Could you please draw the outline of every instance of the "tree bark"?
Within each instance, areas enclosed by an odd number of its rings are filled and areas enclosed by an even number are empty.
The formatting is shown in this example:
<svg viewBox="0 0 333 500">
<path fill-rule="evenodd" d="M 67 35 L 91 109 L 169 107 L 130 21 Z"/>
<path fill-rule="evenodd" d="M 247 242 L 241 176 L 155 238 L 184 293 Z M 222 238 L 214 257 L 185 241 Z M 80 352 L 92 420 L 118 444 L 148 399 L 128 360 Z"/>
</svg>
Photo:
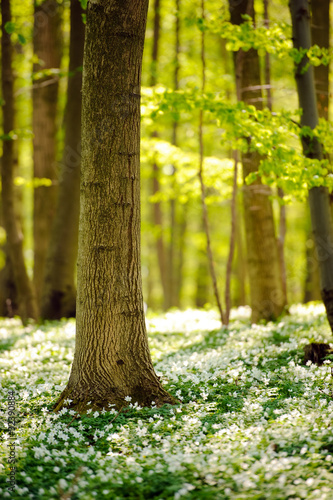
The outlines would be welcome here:
<svg viewBox="0 0 333 500">
<path fill-rule="evenodd" d="M 56 73 L 36 79 L 33 88 L 33 116 L 34 178 L 39 179 L 46 179 L 50 180 L 50 185 L 35 186 L 34 193 L 34 208 L 33 225 L 34 247 L 34 283 L 36 291 L 38 305 L 40 305 L 47 251 L 50 241 L 52 225 L 55 212 L 57 192 L 56 142 L 57 124 L 56 126 L 58 93 L 58 77 Z M 40 5 L 35 2 L 34 21 L 34 34 L 33 39 L 34 53 L 41 62 L 34 64 L 33 69 L 34 73 L 49 69 L 60 67 L 61 51 L 60 22 L 59 5 L 57 0 L 44 0 Z"/>
<path fill-rule="evenodd" d="M 333 332 L 333 236 L 331 215 L 329 203 L 328 189 L 322 186 L 309 189 L 309 200 L 311 219 L 317 255 L 319 262 L 321 282 L 321 293 L 330 326 Z M 302 110 L 301 125 L 314 129 L 318 123 L 318 111 L 316 97 L 313 67 L 305 68 L 308 61 L 306 55 L 300 63 L 296 65 L 295 77 L 296 81 L 299 101 L 299 106 Z M 292 19 L 294 48 L 298 49 L 302 48 L 307 49 L 311 47 L 310 10 L 308 0 L 291 0 L 289 5 Z M 321 160 L 322 152 L 320 142 L 315 138 L 302 138 L 303 150 L 306 157 Z"/>
<path fill-rule="evenodd" d="M 113 402 L 119 409 L 127 404 L 126 395 L 141 405 L 172 403 L 176 401 L 162 387 L 154 371 L 149 351 L 143 307 L 140 258 L 140 93 L 142 57 L 147 13 L 148 0 L 94 0 L 87 3 L 87 13 L 82 95 L 82 164 L 78 264 L 77 319 L 76 345 L 74 359 L 68 384 L 56 405 L 56 410 L 61 408 L 68 397 L 73 401 L 68 405 L 84 412 L 89 402 L 96 408 L 102 408 Z"/>
<path fill-rule="evenodd" d="M 161 204 L 160 202 L 155 202 L 152 207 L 153 222 L 155 226 L 159 228 L 159 234 L 157 235 L 156 244 L 157 258 L 163 294 L 163 309 L 166 310 L 169 308 L 169 304 L 168 295 L 169 295 L 168 284 L 167 256 L 163 234 L 163 214 Z M 157 82 L 157 70 L 159 49 L 160 31 L 160 0 L 154 0 L 154 12 L 153 35 L 152 55 L 150 79 L 150 86 L 154 87 Z M 152 166 L 152 194 L 155 195 L 160 191 L 160 185 L 159 178 L 160 172 L 159 167 L 155 161 Z M 152 137 L 158 137 L 158 133 L 155 129 L 152 134 Z"/>
<path fill-rule="evenodd" d="M 329 48 L 330 16 L 329 18 L 330 0 L 318 0 L 312 4 L 312 13 L 311 26 L 312 44 L 321 47 Z M 310 228 L 307 235 L 307 240 L 310 244 L 306 246 L 306 274 L 304 300 L 306 302 L 313 300 L 320 300 L 320 286 L 319 267 L 314 244 L 311 246 L 311 242 L 314 237 Z M 329 95 L 329 65 L 322 65 L 314 67 L 315 86 L 317 101 L 318 116 L 322 118 L 328 119 Z"/>
<path fill-rule="evenodd" d="M 41 319 L 58 319 L 65 317 L 75 316 L 76 289 L 74 280 L 77 257 L 79 210 L 80 181 L 81 161 L 81 146 L 80 142 L 81 128 L 81 96 L 83 55 L 85 27 L 82 18 L 82 8 L 79 0 L 71 0 L 70 22 L 71 26 L 70 39 L 69 72 L 67 94 L 67 100 L 64 123 L 65 133 L 64 148 L 62 162 L 60 166 L 61 170 L 57 205 L 45 267 L 43 290 L 41 305 Z"/>
<path fill-rule="evenodd" d="M 23 250 L 23 237 L 17 221 L 15 209 L 15 199 L 13 178 L 14 164 L 14 143 L 9 134 L 14 128 L 14 80 L 12 66 L 12 46 L 10 36 L 6 31 L 5 27 L 7 23 L 11 22 L 11 17 L 10 0 L 1 0 L 2 23 L 1 26 L 2 36 L 1 41 L 2 57 L 1 61 L 2 65 L 1 78 L 3 103 L 2 107 L 3 115 L 3 128 L 5 139 L 3 142 L 3 152 L 1 166 L 2 198 L 3 221 L 6 232 L 9 256 L 13 267 L 15 282 L 18 294 L 19 306 L 19 313 L 24 323 L 28 318 L 37 319 L 37 308 L 32 286 L 28 276 L 25 264 Z"/>
<path fill-rule="evenodd" d="M 250 288 L 252 315 L 252 322 L 256 323 L 260 320 L 274 320 L 283 312 L 286 302 L 282 287 L 282 283 L 274 224 L 272 204 L 270 200 L 271 192 L 269 187 L 262 184 L 260 179 L 250 185 L 246 185 L 245 180 L 250 173 L 258 171 L 260 156 L 255 152 L 248 152 L 242 155 L 244 185 L 243 190 L 243 196 Z M 262 99 L 259 59 L 258 54 L 253 48 L 246 52 L 239 50 L 235 55 L 236 84 L 238 100 L 262 109 Z M 243 22 L 242 15 L 247 14 L 254 18 L 254 9 L 253 0 L 229 0 L 231 23 L 238 25 Z"/>
</svg>

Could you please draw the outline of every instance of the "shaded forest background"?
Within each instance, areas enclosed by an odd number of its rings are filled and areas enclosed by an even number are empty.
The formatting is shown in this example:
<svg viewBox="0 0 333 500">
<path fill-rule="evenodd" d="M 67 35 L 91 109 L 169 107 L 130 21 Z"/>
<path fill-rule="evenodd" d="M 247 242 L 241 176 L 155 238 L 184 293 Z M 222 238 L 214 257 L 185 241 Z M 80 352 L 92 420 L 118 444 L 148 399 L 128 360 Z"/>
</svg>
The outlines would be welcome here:
<svg viewBox="0 0 333 500">
<path fill-rule="evenodd" d="M 255 321 L 277 316 L 274 304 L 279 303 L 279 313 L 290 303 L 320 300 L 319 271 L 320 254 L 315 254 L 307 198 L 307 188 L 329 181 L 330 125 L 325 126 L 325 165 L 315 171 L 305 164 L 297 131 L 299 118 L 294 66 L 297 56 L 292 50 L 290 13 L 286 1 L 227 2 L 210 0 L 204 2 L 155 0 L 150 3 L 144 55 L 141 97 L 142 111 L 142 263 L 144 298 L 149 308 L 159 310 L 174 307 L 208 307 L 215 304 L 217 289 L 227 306 L 254 305 L 255 287 L 267 279 L 257 296 L 262 297 L 268 289 L 267 307 L 258 307 Z M 10 1 L 12 17 L 3 22 L 2 40 L 9 34 L 12 47 L 13 86 L 13 127 L 7 129 L 3 113 L 3 144 L 13 148 L 15 222 L 22 228 L 24 262 L 36 296 L 37 316 L 52 319 L 75 315 L 75 295 L 80 167 L 80 120 L 82 63 L 84 36 L 84 13 L 78 0 L 67 1 L 17 2 Z M 330 46 L 329 1 L 320 0 L 313 5 L 312 20 L 313 58 L 319 115 L 324 120 L 331 119 L 329 77 L 330 52 L 324 53 L 319 48 Z M 5 228 L 7 199 L 2 196 L 3 225 L 1 229 L 0 276 L 0 315 L 18 315 L 22 292 L 18 290 L 15 266 Z M 264 164 L 264 185 L 255 176 L 260 160 L 269 159 L 275 132 L 277 156 Z M 116 104 L 125 115 L 131 111 L 125 97 Z M 252 214 L 260 204 L 264 218 L 253 222 Z M 93 135 L 103 142 L 104 127 L 102 123 Z M 2 74 L 6 75 L 5 58 L 5 47 L 2 43 Z M 234 26 L 244 23 L 244 30 L 231 30 L 229 19 Z M 301 178 L 302 168 L 309 170 L 309 177 Z M 243 53 L 247 62 L 237 67 Z M 212 285 L 211 272 L 216 275 L 216 287 Z M 249 174 L 254 184 L 243 182 Z M 246 11 L 238 12 L 236 4 L 243 6 Z M 261 246 L 267 254 L 259 256 Z M 2 99 L 6 90 L 3 82 Z M 207 251 L 207 233 L 210 240 Z"/>
</svg>

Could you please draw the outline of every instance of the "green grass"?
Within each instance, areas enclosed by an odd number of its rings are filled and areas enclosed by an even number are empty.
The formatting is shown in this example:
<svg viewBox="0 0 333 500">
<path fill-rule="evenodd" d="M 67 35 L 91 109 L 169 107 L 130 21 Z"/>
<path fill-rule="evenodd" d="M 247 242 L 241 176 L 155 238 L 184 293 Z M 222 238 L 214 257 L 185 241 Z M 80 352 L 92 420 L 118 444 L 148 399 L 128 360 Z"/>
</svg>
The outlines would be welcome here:
<svg viewBox="0 0 333 500">
<path fill-rule="evenodd" d="M 74 321 L 50 323 L 42 327 L 30 325 L 23 329 L 18 320 L 0 320 L 1 415 L 2 425 L 0 497 L 18 499 L 59 499 L 86 500 L 97 499 L 170 500 L 185 499 L 284 500 L 288 499 L 333 500 L 333 436 L 331 428 L 333 413 L 331 362 L 327 360 L 322 367 L 303 364 L 303 346 L 310 341 L 332 341 L 322 306 L 312 305 L 307 307 L 295 306 L 280 323 L 250 326 L 246 309 L 234 310 L 229 332 L 220 329 L 215 311 L 177 311 L 148 319 L 150 345 L 157 372 L 167 389 L 181 400 L 181 405 L 139 409 L 132 404 L 118 415 L 114 409 L 73 419 L 73 412 L 65 410 L 56 415 L 51 412 L 52 405 L 66 384 L 74 351 Z M 7 395 L 10 388 L 16 392 L 16 489 L 8 492 L 8 462 L 10 437 L 5 426 L 8 413 Z"/>
</svg>

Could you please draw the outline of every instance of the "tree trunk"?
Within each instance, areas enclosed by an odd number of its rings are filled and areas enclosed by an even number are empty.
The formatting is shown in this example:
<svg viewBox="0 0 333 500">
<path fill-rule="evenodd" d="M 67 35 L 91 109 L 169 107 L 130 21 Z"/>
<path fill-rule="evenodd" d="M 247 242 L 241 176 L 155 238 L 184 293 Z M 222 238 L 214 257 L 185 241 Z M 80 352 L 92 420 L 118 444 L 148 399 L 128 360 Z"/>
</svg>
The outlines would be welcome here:
<svg viewBox="0 0 333 500">
<path fill-rule="evenodd" d="M 4 102 L 2 106 L 3 114 L 3 131 L 6 138 L 3 142 L 3 150 L 1 170 L 3 221 L 7 237 L 8 251 L 13 268 L 19 303 L 19 313 L 24 323 L 29 318 L 37 319 L 37 308 L 32 286 L 26 270 L 23 251 L 23 237 L 18 225 L 15 210 L 15 199 L 13 178 L 14 164 L 14 143 L 9 134 L 14 128 L 14 80 L 12 66 L 12 46 L 10 36 L 6 31 L 5 27 L 7 23 L 11 22 L 11 17 L 10 0 L 1 0 L 2 23 L 1 27 L 2 33 L 1 43 L 2 55 L 1 64 L 2 62 L 2 97 Z"/>
<path fill-rule="evenodd" d="M 319 269 L 319 265 L 316 253 L 315 244 L 313 235 L 311 227 L 310 214 L 308 209 L 304 216 L 306 223 L 306 272 L 304 288 L 304 297 L 303 301 L 306 303 L 312 301 L 321 300 L 320 281 Z"/>
<path fill-rule="evenodd" d="M 143 307 L 140 258 L 140 95 L 141 69 L 148 0 L 137 2 L 126 0 L 95 0 L 88 2 L 87 13 L 82 98 L 82 165 L 78 265 L 77 324 L 75 355 L 68 384 L 56 405 L 56 410 L 61 408 L 68 397 L 73 401 L 68 405 L 84 412 L 90 400 L 94 408 L 101 408 L 112 402 L 120 409 L 127 404 L 127 396 L 141 405 L 150 405 L 154 400 L 157 406 L 176 401 L 162 387 L 152 365 L 148 344 Z"/>
<path fill-rule="evenodd" d="M 47 251 L 50 241 L 53 218 L 55 213 L 57 190 L 56 182 L 57 178 L 56 157 L 56 127 L 58 91 L 58 77 L 55 73 L 48 76 L 42 76 L 36 80 L 33 86 L 33 115 L 34 177 L 38 179 L 49 179 L 49 185 L 34 186 L 34 212 L 33 223 L 34 245 L 34 281 L 38 305 L 40 305 Z M 53 68 L 57 69 L 60 65 L 61 53 L 60 22 L 59 6 L 57 0 L 44 0 L 40 5 L 35 2 L 33 43 L 35 55 L 41 63 L 35 63 L 33 67 L 34 73 Z"/>
<path fill-rule="evenodd" d="M 181 263 L 177 262 L 177 257 L 183 258 L 177 250 L 177 245 L 181 248 L 182 235 L 179 230 L 179 226 L 177 226 L 177 207 L 180 211 L 184 206 L 179 206 L 176 199 L 170 199 L 170 239 L 168 251 L 168 257 L 169 283 L 168 283 L 170 302 L 170 307 L 180 307 L 180 298 L 181 276 L 177 276 L 177 272 Z M 180 0 L 176 0 L 175 39 L 174 79 L 174 91 L 179 90 L 180 50 Z M 172 126 L 172 144 L 178 147 L 178 121 L 174 119 Z M 175 180 L 176 168 L 173 164 L 172 183 L 175 189 Z"/>
<path fill-rule="evenodd" d="M 247 266 L 246 256 L 244 254 L 244 247 L 242 226 L 241 217 L 241 208 L 239 205 L 237 209 L 237 215 L 239 212 L 238 220 L 238 224 L 236 224 L 236 256 L 235 261 L 236 261 L 234 273 L 236 279 L 236 283 L 233 301 L 236 307 L 245 305 L 248 303 L 246 295 L 246 282 L 248 273 Z"/>
<path fill-rule="evenodd" d="M 329 38 L 330 34 L 330 0 L 317 0 L 311 4 L 312 15 L 311 24 L 312 45 L 317 45 L 322 48 L 329 48 L 330 44 Z M 329 65 L 320 65 L 314 67 L 315 88 L 317 99 L 318 116 L 323 118 L 328 119 L 329 95 Z"/>
<path fill-rule="evenodd" d="M 269 187 L 262 184 L 260 179 L 250 185 L 246 185 L 245 180 L 249 174 L 258 170 L 260 158 L 257 153 L 250 151 L 242 155 L 244 185 L 243 190 L 243 197 L 250 287 L 252 315 L 252 322 L 257 322 L 262 319 L 267 320 L 274 320 L 283 312 L 286 302 L 282 287 L 282 283 L 274 224 L 272 204 L 270 200 L 271 192 Z M 260 110 L 262 106 L 262 98 L 259 59 L 257 52 L 252 49 L 247 52 L 240 50 L 235 55 L 236 84 L 238 100 L 255 106 Z M 253 0 L 229 0 L 229 4 L 232 24 L 240 25 L 243 21 L 242 15 L 247 14 L 254 18 L 254 11 Z"/>
<path fill-rule="evenodd" d="M 163 235 L 163 214 L 162 207 L 160 202 L 155 202 L 152 207 L 153 219 L 154 225 L 160 229 L 156 240 L 156 247 L 158 264 L 163 294 L 163 309 L 166 310 L 170 307 L 170 286 L 167 249 L 165 243 Z M 150 86 L 153 87 L 157 84 L 157 72 L 159 48 L 160 36 L 160 0 L 154 0 L 154 21 L 153 34 L 152 57 L 151 65 Z M 159 167 L 155 161 L 152 166 L 152 176 L 153 174 L 152 191 L 153 196 L 160 191 L 160 183 L 159 181 L 160 171 Z M 156 130 L 152 133 L 152 137 L 158 138 L 158 133 Z"/>
<path fill-rule="evenodd" d="M 196 285 L 195 306 L 198 308 L 203 308 L 209 301 L 209 291 L 210 287 L 209 278 L 209 269 L 207 259 L 207 253 L 205 248 L 205 251 L 201 250 L 198 253 L 198 259 L 196 275 Z M 203 227 L 201 230 L 204 231 Z"/>
<path fill-rule="evenodd" d="M 319 262 L 321 282 L 321 293 L 330 326 L 333 332 L 333 234 L 328 192 L 326 187 L 316 187 L 309 190 L 309 200 L 311 219 L 317 255 Z M 296 65 L 295 77 L 297 86 L 299 101 L 299 106 L 302 110 L 301 125 L 314 129 L 318 123 L 318 112 L 316 98 L 313 67 L 304 68 L 307 63 L 307 58 L 303 57 L 302 61 Z M 309 2 L 305 0 L 291 0 L 290 7 L 293 29 L 293 42 L 296 49 L 302 48 L 307 49 L 311 47 L 311 35 Z M 303 148 L 305 157 L 322 160 L 322 152 L 320 142 L 315 138 L 303 138 Z"/>
<path fill-rule="evenodd" d="M 76 267 L 79 214 L 80 179 L 81 161 L 81 146 L 80 142 L 81 128 L 81 93 L 84 38 L 85 28 L 82 19 L 82 9 L 79 0 L 71 0 L 71 12 L 70 16 L 71 24 L 68 86 L 67 91 L 67 102 L 64 122 L 65 134 L 64 149 L 61 170 L 57 206 L 45 268 L 41 313 L 42 319 L 59 319 L 63 317 L 75 316 L 76 289 L 74 280 Z"/>
<path fill-rule="evenodd" d="M 312 4 L 311 32 L 312 36 L 312 44 L 321 47 L 329 48 L 329 41 L 330 19 L 329 14 L 330 0 L 318 0 Z M 319 268 L 316 256 L 315 246 L 310 243 L 314 238 L 310 229 L 307 235 L 307 240 L 310 244 L 306 246 L 306 262 L 307 260 L 304 300 L 306 302 L 313 300 L 320 300 L 320 287 Z M 329 96 L 329 65 L 319 65 L 314 68 L 315 86 L 317 101 L 318 116 L 323 118 L 328 119 Z"/>
</svg>

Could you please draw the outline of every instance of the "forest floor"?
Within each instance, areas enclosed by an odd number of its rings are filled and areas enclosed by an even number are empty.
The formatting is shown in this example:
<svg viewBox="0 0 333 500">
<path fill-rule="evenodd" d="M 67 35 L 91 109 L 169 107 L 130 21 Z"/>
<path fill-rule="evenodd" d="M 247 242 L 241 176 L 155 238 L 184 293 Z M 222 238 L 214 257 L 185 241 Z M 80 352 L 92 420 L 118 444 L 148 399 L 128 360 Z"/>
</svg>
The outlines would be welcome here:
<svg viewBox="0 0 333 500">
<path fill-rule="evenodd" d="M 74 349 L 75 322 L 71 321 L 52 322 L 42 326 L 30 325 L 22 327 L 18 319 L 0 320 L 1 404 L 2 436 L 0 464 L 0 497 L 18 499 L 104 500 L 193 499 L 300 500 L 332 500 L 333 468 L 333 381 L 330 359 L 320 367 L 303 361 L 303 346 L 311 341 L 332 341 L 322 305 L 292 306 L 290 314 L 277 323 L 250 326 L 248 308 L 234 310 L 229 331 L 220 330 L 216 312 L 191 310 L 147 317 L 150 345 L 156 369 L 167 389 L 181 400 L 181 405 L 158 408 L 140 408 L 130 403 L 128 408 L 119 413 L 113 409 L 76 418 L 72 411 L 63 410 L 57 415 L 50 409 L 67 382 Z M 16 425 L 15 440 L 6 428 L 12 393 L 15 398 Z M 13 457 L 13 449 L 17 460 L 11 477 L 17 481 L 14 491 L 8 491 L 8 457 Z"/>
</svg>

